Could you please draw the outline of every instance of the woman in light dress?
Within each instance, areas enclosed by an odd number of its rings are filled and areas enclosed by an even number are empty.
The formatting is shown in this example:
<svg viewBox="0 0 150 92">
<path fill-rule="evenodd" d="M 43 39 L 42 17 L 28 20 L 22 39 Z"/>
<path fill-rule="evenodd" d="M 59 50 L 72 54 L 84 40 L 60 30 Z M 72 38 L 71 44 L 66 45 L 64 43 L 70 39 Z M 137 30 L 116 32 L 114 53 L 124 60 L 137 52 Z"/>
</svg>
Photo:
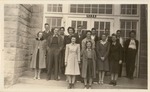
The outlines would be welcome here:
<svg viewBox="0 0 150 92">
<path fill-rule="evenodd" d="M 66 77 L 67 76 L 69 83 L 68 89 L 74 88 L 74 86 L 75 80 L 77 75 L 80 75 L 79 65 L 80 61 L 80 45 L 75 43 L 76 42 L 76 38 L 77 37 L 73 36 L 71 38 L 71 43 L 66 45 L 65 58 L 65 67 L 66 65 L 65 73 Z"/>
</svg>

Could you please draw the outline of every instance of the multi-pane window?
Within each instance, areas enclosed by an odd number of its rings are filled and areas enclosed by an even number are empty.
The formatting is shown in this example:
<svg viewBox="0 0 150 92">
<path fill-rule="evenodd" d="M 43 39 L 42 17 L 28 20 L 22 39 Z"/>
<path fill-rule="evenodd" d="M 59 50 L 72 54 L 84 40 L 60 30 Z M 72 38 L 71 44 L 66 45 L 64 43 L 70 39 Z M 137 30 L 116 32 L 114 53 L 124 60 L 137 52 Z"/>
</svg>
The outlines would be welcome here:
<svg viewBox="0 0 150 92">
<path fill-rule="evenodd" d="M 88 13 L 101 14 L 112 14 L 112 4 L 71 4 L 70 7 L 70 12 L 73 13 Z"/>
<path fill-rule="evenodd" d="M 87 21 L 77 21 L 73 20 L 71 23 L 71 26 L 76 29 L 74 30 L 77 30 L 78 26 L 81 25 L 82 25 L 83 29 L 87 29 Z"/>
<path fill-rule="evenodd" d="M 97 29 L 99 34 L 98 34 L 100 37 L 100 34 L 103 34 L 107 28 L 108 32 L 108 35 L 110 35 L 110 22 L 99 21 L 95 21 L 94 24 L 94 28 L 96 28 Z"/>
<path fill-rule="evenodd" d="M 50 12 L 62 12 L 62 4 L 48 4 L 47 7 L 47 11 Z"/>
<path fill-rule="evenodd" d="M 129 37 L 129 32 L 132 31 L 137 31 L 137 21 L 133 20 L 121 20 L 120 23 L 121 21 L 120 26 L 121 32 L 121 36 L 125 38 L 124 39 L 130 38 Z"/>
<path fill-rule="evenodd" d="M 50 28 L 50 29 L 54 27 L 61 27 L 61 20 L 63 19 L 59 18 L 53 18 L 55 17 L 51 18 L 47 18 L 46 20 L 48 24 L 49 22 Z"/>
<path fill-rule="evenodd" d="M 133 15 L 137 15 L 137 5 L 135 4 L 129 4 L 125 5 L 127 4 L 122 4 L 121 7 L 121 14 Z"/>
</svg>

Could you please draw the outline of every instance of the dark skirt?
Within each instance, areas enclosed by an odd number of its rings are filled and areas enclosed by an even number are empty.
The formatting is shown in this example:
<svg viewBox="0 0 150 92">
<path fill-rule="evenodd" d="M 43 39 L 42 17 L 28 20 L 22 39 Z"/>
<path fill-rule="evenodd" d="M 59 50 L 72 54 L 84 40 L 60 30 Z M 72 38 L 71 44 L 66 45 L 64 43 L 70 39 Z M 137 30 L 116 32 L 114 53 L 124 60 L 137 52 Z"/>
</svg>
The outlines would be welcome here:
<svg viewBox="0 0 150 92">
<path fill-rule="evenodd" d="M 39 50 L 38 48 L 36 59 L 36 69 L 39 69 Z"/>
<path fill-rule="evenodd" d="M 93 78 L 94 76 L 93 77 L 94 73 L 93 70 L 94 72 L 93 63 L 92 59 L 88 59 L 87 64 L 87 71 L 86 78 Z"/>
<path fill-rule="evenodd" d="M 110 73 L 119 73 L 119 61 L 111 60 L 110 63 Z"/>
</svg>

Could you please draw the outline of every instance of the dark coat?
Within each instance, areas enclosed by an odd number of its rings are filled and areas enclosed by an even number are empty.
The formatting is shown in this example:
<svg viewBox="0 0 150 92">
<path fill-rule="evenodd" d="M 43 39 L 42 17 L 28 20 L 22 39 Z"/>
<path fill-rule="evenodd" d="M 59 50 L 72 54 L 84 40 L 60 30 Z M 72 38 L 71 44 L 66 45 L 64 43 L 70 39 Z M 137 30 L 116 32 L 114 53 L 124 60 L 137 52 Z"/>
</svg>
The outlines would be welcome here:
<svg viewBox="0 0 150 92">
<path fill-rule="evenodd" d="M 86 78 L 87 70 L 87 60 L 88 62 L 87 58 L 88 60 L 87 55 L 87 50 L 84 50 L 82 54 L 83 55 L 82 62 L 81 76 L 84 78 Z M 96 55 L 95 50 L 92 50 L 92 55 L 93 67 L 94 67 L 93 72 L 93 78 L 96 78 Z"/>
<path fill-rule="evenodd" d="M 43 31 L 43 38 L 46 39 L 51 35 L 52 35 L 52 32 L 49 31 L 48 33 L 45 31 Z"/>
<path fill-rule="evenodd" d="M 79 38 L 79 36 L 78 33 L 75 33 L 76 41 L 77 44 L 80 44 L 80 49 L 81 47 L 82 41 L 86 36 L 82 34 Z"/>
</svg>

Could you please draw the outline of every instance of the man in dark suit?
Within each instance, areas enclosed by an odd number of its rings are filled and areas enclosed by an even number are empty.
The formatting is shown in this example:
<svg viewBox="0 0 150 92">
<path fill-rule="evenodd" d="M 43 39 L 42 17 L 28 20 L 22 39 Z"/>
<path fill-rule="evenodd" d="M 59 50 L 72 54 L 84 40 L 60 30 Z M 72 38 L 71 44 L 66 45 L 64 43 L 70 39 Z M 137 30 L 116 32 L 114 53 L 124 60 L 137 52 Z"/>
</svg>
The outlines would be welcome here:
<svg viewBox="0 0 150 92">
<path fill-rule="evenodd" d="M 91 39 L 95 41 L 95 43 L 99 40 L 96 29 L 94 28 L 92 28 L 91 31 L 92 32 Z"/>
<path fill-rule="evenodd" d="M 117 42 L 121 44 L 121 46 L 122 52 L 121 50 L 122 54 L 122 61 L 124 61 L 124 41 L 122 37 L 121 36 L 121 30 L 117 30 L 116 32 L 117 36 Z M 119 70 L 118 77 L 121 77 L 122 71 L 122 65 L 124 63 L 119 64 Z"/>
<path fill-rule="evenodd" d="M 127 78 L 132 79 L 133 79 L 133 77 L 135 66 L 135 62 L 136 56 L 138 49 L 138 42 L 139 44 L 138 40 L 135 39 L 135 36 L 136 32 L 135 31 L 131 31 L 129 34 L 130 38 L 125 41 L 125 45 L 124 46 L 125 50 L 125 54 L 126 68 Z"/>
<path fill-rule="evenodd" d="M 58 80 L 59 66 L 59 56 L 61 51 L 63 47 L 63 40 L 61 36 L 59 35 L 58 34 L 59 28 L 54 28 L 53 31 L 53 35 L 50 35 L 47 40 L 48 45 L 49 49 L 48 50 L 48 54 L 47 58 L 48 64 L 47 79 L 48 80 L 52 79 L 51 78 L 52 71 L 54 68 L 54 79 L 57 80 Z"/>
</svg>

